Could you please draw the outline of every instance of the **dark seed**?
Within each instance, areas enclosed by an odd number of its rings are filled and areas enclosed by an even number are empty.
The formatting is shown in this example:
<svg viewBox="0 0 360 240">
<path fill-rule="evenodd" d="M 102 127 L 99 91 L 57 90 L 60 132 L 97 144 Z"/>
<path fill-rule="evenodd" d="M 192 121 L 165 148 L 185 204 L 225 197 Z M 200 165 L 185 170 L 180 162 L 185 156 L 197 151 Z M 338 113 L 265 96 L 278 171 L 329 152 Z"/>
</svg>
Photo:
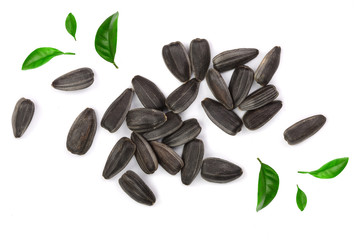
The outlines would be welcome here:
<svg viewBox="0 0 360 240">
<path fill-rule="evenodd" d="M 251 48 L 241 48 L 237 49 L 225 51 L 217 55 L 213 58 L 213 65 L 216 70 L 220 72 L 223 72 L 228 70 L 233 69 L 238 66 L 246 63 L 253 59 L 257 56 L 259 52 L 257 49 Z"/>
<path fill-rule="evenodd" d="M 195 78 L 183 84 L 172 92 L 167 98 L 166 100 L 166 104 L 169 109 L 175 113 L 180 113 L 186 110 L 193 102 L 196 99 L 199 89 L 200 84 Z"/>
<path fill-rule="evenodd" d="M 110 132 L 112 133 L 118 130 L 124 121 L 129 110 L 131 105 L 131 103 L 133 96 L 134 91 L 130 88 L 128 88 L 109 106 L 104 115 L 101 121 L 101 126 L 106 129 Z"/>
<path fill-rule="evenodd" d="M 223 105 L 216 101 L 209 98 L 207 98 L 202 101 L 202 106 L 204 109 L 207 115 L 214 124 L 216 125 L 225 132 L 231 135 L 236 135 L 241 129 L 243 124 L 239 116 L 232 111 L 226 109 Z"/>
<path fill-rule="evenodd" d="M 161 110 L 165 109 L 165 97 L 159 88 L 151 81 L 141 76 L 137 75 L 132 80 L 132 84 L 137 95 L 140 101 L 146 109 L 147 108 Z"/>
<path fill-rule="evenodd" d="M 16 139 L 22 136 L 28 127 L 31 121 L 34 114 L 35 109 L 35 105 L 34 104 L 31 100 L 23 98 L 19 99 L 15 106 L 12 117 L 12 123 L 13 133 Z"/>
<path fill-rule="evenodd" d="M 136 145 L 136 149 L 135 156 L 138 163 L 141 169 L 147 174 L 151 174 L 155 172 L 157 170 L 158 166 L 158 161 L 156 156 L 151 146 L 150 145 L 140 134 L 134 132 L 130 135 L 132 140 Z"/>
<path fill-rule="evenodd" d="M 214 69 L 210 68 L 207 73 L 206 76 L 206 81 L 209 87 L 209 88 L 217 100 L 225 106 L 228 110 L 232 110 L 233 108 L 233 101 L 229 90 L 227 86 L 227 85 L 222 77 L 219 72 Z"/>
<path fill-rule="evenodd" d="M 275 86 L 271 85 L 267 85 L 267 86 L 262 87 L 257 90 L 253 92 L 248 96 L 245 99 L 240 105 L 239 108 L 246 111 L 249 110 L 253 110 L 263 106 L 271 102 L 277 98 L 279 94 Z"/>
<path fill-rule="evenodd" d="M 282 107 L 282 102 L 280 101 L 274 101 L 272 102 L 267 104 L 257 109 L 248 111 L 244 114 L 243 119 L 244 124 L 248 129 L 253 130 L 257 129 L 261 127 L 267 123 L 267 122 L 273 118 Z"/>
<path fill-rule="evenodd" d="M 254 73 L 252 69 L 246 66 L 238 66 L 240 67 L 236 67 L 231 77 L 231 79 L 229 85 L 229 90 L 233 99 L 234 107 L 238 107 L 242 101 L 246 98 L 249 92 L 254 81 Z"/>
<path fill-rule="evenodd" d="M 276 46 L 266 54 L 266 55 L 260 64 L 255 73 L 255 78 L 256 82 L 263 86 L 267 85 L 269 83 L 277 69 L 279 65 L 280 59 L 281 48 L 278 46 Z"/>
<path fill-rule="evenodd" d="M 299 143 L 315 134 L 316 132 L 320 130 L 325 123 L 326 121 L 326 117 L 322 115 L 314 115 L 314 116 L 304 119 L 294 124 L 288 128 L 284 131 L 284 137 L 288 144 L 293 145 Z"/>
<path fill-rule="evenodd" d="M 173 175 L 177 174 L 181 169 L 184 165 L 184 163 L 180 156 L 172 149 L 166 145 L 165 144 L 154 141 L 150 142 L 150 143 L 153 149 L 157 156 L 160 165 L 169 173 Z"/>
<path fill-rule="evenodd" d="M 155 140 L 165 137 L 173 133 L 181 127 L 183 123 L 180 116 L 177 114 L 172 112 L 168 112 L 167 114 L 166 112 L 167 120 L 163 125 L 156 129 L 148 132 L 143 133 L 143 137 L 148 141 Z"/>
<path fill-rule="evenodd" d="M 79 68 L 63 75 L 59 77 L 52 82 L 52 86 L 56 89 L 65 91 L 69 91 L 80 90 L 88 87 L 92 85 L 94 81 L 94 74 L 91 68 Z"/>
<path fill-rule="evenodd" d="M 210 182 L 221 183 L 226 183 L 234 180 L 240 177 L 243 173 L 242 169 L 238 166 L 228 161 L 218 158 L 208 158 L 203 160 L 201 171 L 201 176 L 206 180 Z"/>
<path fill-rule="evenodd" d="M 72 125 L 68 134 L 67 138 L 67 142 L 66 144 L 67 148 L 71 153 L 81 155 L 85 154 L 91 146 L 96 132 L 97 127 L 97 123 L 95 111 L 91 108 L 87 108 L 82 112 L 81 112 Z"/>
<path fill-rule="evenodd" d="M 194 179 L 195 179 L 199 172 L 201 168 L 204 152 L 204 145 L 202 141 L 198 139 L 195 139 L 185 144 L 182 155 L 182 158 L 184 162 L 184 166 L 181 171 L 181 179 L 184 185 L 190 185 Z"/>
<path fill-rule="evenodd" d="M 165 123 L 167 119 L 166 114 L 158 110 L 145 108 L 136 108 L 138 109 L 133 109 L 129 111 L 126 117 L 126 120 L 128 128 L 133 131 L 138 132 L 145 132 L 153 130 L 159 127 Z"/>
<path fill-rule="evenodd" d="M 108 157 L 108 158 L 103 171 L 103 176 L 106 180 L 111 178 L 124 169 L 131 159 L 134 154 L 136 149 L 136 145 L 128 138 L 127 137 L 123 137 L 116 143 Z"/>
<path fill-rule="evenodd" d="M 119 183 L 121 187 L 131 198 L 140 203 L 151 206 L 155 203 L 156 199 L 154 194 L 151 190 L 141 178 L 134 172 L 130 170 L 125 173 L 122 176 L 119 180 Z"/>
<path fill-rule="evenodd" d="M 193 40 L 192 40 L 190 44 L 190 58 L 192 69 L 194 73 L 196 79 L 200 80 L 200 81 L 204 79 L 207 71 L 210 64 L 211 59 L 210 48 L 208 41 L 205 39 L 201 39 L 197 38 Z"/>
<path fill-rule="evenodd" d="M 181 42 L 177 41 L 178 42 L 173 42 L 163 47 L 162 52 L 163 58 L 167 67 L 174 76 L 181 81 L 184 82 L 189 80 L 191 76 L 190 60 L 187 52 L 185 48 Z"/>
<path fill-rule="evenodd" d="M 183 122 L 182 126 L 176 131 L 162 140 L 162 142 L 170 147 L 174 147 L 182 145 L 194 139 L 198 136 L 201 131 L 201 128 L 198 122 L 195 118 L 193 118 L 187 120 Z"/>
</svg>

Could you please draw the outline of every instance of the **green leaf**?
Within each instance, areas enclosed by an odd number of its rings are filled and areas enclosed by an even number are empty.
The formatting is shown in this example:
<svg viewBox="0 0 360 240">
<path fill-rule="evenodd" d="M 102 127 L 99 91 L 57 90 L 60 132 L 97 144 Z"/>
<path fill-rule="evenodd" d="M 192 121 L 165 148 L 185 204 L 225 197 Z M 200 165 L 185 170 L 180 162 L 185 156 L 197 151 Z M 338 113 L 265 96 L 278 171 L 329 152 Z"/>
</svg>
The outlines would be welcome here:
<svg viewBox="0 0 360 240">
<path fill-rule="evenodd" d="M 75 36 L 77 28 L 77 23 L 75 18 L 73 14 L 71 13 L 69 13 L 66 19 L 65 24 L 66 29 L 70 35 L 74 37 L 74 38 L 76 42 L 76 38 Z"/>
<path fill-rule="evenodd" d="M 298 192 L 297 190 L 296 200 L 298 208 L 302 211 L 305 209 L 307 202 L 307 197 L 305 193 L 300 189 L 298 185 L 297 184 Z"/>
<path fill-rule="evenodd" d="M 111 63 L 113 63 L 116 68 L 118 68 L 114 61 L 115 56 L 116 52 L 117 40 L 117 29 L 118 17 L 119 13 L 117 11 L 116 13 L 107 18 L 101 25 L 98 30 L 96 34 L 95 41 L 95 48 L 98 54 L 105 60 Z"/>
<path fill-rule="evenodd" d="M 279 186 L 279 177 L 275 170 L 269 166 L 261 162 L 261 161 L 258 157 L 258 161 L 259 161 L 261 165 L 261 168 L 259 173 L 258 188 L 258 193 L 257 206 L 256 211 L 259 211 L 267 206 L 275 197 L 277 193 Z"/>
<path fill-rule="evenodd" d="M 46 47 L 41 47 L 43 48 L 38 48 L 28 55 L 28 56 L 25 60 L 22 66 L 22 70 L 24 70 L 33 69 L 41 66 L 51 60 L 53 57 L 61 55 L 75 55 L 75 53 L 71 53 L 69 52 L 65 53 L 54 48 Z"/>
<path fill-rule="evenodd" d="M 320 168 L 317 170 L 309 172 L 302 171 L 298 171 L 298 173 L 307 174 L 307 173 L 312 175 L 313 176 L 318 178 L 325 179 L 333 178 L 340 174 L 346 166 L 348 162 L 349 158 L 347 157 L 343 158 L 341 158 L 333 160 L 325 164 Z"/>
</svg>

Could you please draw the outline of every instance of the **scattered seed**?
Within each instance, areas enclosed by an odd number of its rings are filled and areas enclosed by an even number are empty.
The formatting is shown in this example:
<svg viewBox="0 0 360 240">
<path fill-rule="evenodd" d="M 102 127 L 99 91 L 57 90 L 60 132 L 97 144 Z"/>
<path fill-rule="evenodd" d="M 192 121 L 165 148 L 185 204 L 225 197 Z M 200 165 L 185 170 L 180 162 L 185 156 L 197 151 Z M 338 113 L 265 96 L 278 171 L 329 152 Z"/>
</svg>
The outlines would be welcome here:
<svg viewBox="0 0 360 240">
<path fill-rule="evenodd" d="M 239 106 L 240 109 L 245 111 L 249 110 L 253 110 L 263 106 L 271 102 L 277 98 L 279 94 L 275 86 L 271 85 L 267 85 L 267 86 L 262 87 L 255 91 L 245 98 L 245 99 Z"/>
<path fill-rule="evenodd" d="M 147 132 L 155 129 L 161 126 L 165 123 L 167 119 L 166 114 L 158 110 L 145 108 L 137 108 L 129 111 L 126 117 L 126 120 L 128 128 L 133 131 L 138 132 Z"/>
<path fill-rule="evenodd" d="M 204 146 L 203 142 L 199 139 L 195 139 L 185 144 L 182 155 L 182 158 L 184 162 L 184 166 L 181 170 L 181 179 L 184 185 L 190 185 L 192 182 L 196 177 L 201 169 L 204 152 Z"/>
<path fill-rule="evenodd" d="M 193 102 L 196 99 L 199 89 L 200 84 L 195 78 L 183 84 L 172 92 L 167 98 L 166 101 L 166 105 L 169 109 L 175 113 L 180 113 L 186 110 Z"/>
<path fill-rule="evenodd" d="M 166 112 L 167 120 L 163 125 L 156 129 L 148 132 L 143 133 L 143 137 L 147 140 L 149 141 L 153 140 L 157 140 L 161 138 L 165 137 L 173 133 L 179 129 L 182 125 L 183 123 L 180 116 L 178 114 L 171 112 Z"/>
<path fill-rule="evenodd" d="M 260 128 L 273 118 L 282 107 L 282 102 L 280 101 L 274 101 L 272 102 L 267 104 L 257 109 L 248 111 L 244 114 L 243 118 L 243 122 L 246 127 L 251 130 L 254 130 Z"/>
<path fill-rule="evenodd" d="M 137 75 L 132 80 L 132 84 L 137 95 L 140 101 L 143 105 L 145 108 L 149 108 L 153 109 L 162 110 L 166 108 L 165 103 L 165 97 L 164 95 L 158 87 L 151 81 L 141 76 Z"/>
<path fill-rule="evenodd" d="M 52 86 L 56 89 L 66 91 L 71 91 L 84 89 L 92 85 L 94 81 L 94 74 L 91 68 L 80 68 L 75 70 L 74 70 L 63 75 L 59 77 L 52 82 Z"/>
<path fill-rule="evenodd" d="M 217 55 L 213 58 L 213 65 L 216 70 L 220 72 L 223 72 L 228 70 L 233 69 L 238 66 L 246 63 L 253 59 L 257 56 L 259 52 L 257 49 L 251 48 L 241 48 L 237 49 L 225 51 Z"/>
<path fill-rule="evenodd" d="M 280 59 L 281 48 L 278 46 L 276 46 L 268 52 L 258 67 L 255 73 L 255 78 L 256 82 L 263 86 L 267 85 L 269 83 L 277 69 L 279 65 Z"/>
<path fill-rule="evenodd" d="M 151 174 L 155 172 L 157 170 L 158 166 L 158 161 L 156 156 L 152 148 L 148 142 L 139 134 L 135 132 L 134 131 L 131 135 L 132 140 L 136 145 L 135 157 L 141 169 L 147 174 Z"/>
<path fill-rule="evenodd" d="M 196 79 L 200 81 L 204 79 L 207 71 L 209 67 L 211 59 L 210 48 L 208 41 L 205 39 L 201 39 L 197 38 L 193 40 L 192 40 L 190 44 L 190 58 L 192 69 L 194 73 Z"/>
<path fill-rule="evenodd" d="M 184 82 L 188 81 L 190 79 L 191 75 L 190 60 L 187 52 L 185 48 L 181 42 L 177 41 L 178 42 L 173 42 L 163 47 L 162 52 L 163 58 L 167 67 L 174 76 L 181 81 Z"/>
<path fill-rule="evenodd" d="M 20 138 L 24 133 L 28 127 L 33 117 L 35 109 L 35 105 L 34 104 L 31 100 L 23 98 L 22 98 L 20 99 L 19 99 L 15 106 L 12 117 L 12 123 L 13 133 L 15 137 L 16 138 Z"/>
<path fill-rule="evenodd" d="M 216 99 L 225 106 L 228 110 L 232 110 L 233 108 L 233 101 L 229 90 L 227 86 L 227 85 L 219 72 L 212 68 L 210 68 L 207 73 L 206 76 L 206 81 L 208 85 L 209 88 L 213 94 Z"/>
<path fill-rule="evenodd" d="M 198 136 L 201 131 L 201 127 L 198 122 L 197 119 L 193 118 L 187 120 L 183 122 L 182 126 L 176 131 L 162 140 L 163 143 L 170 147 L 174 147 L 182 145 L 194 139 Z"/>
<path fill-rule="evenodd" d="M 236 67 L 231 77 L 231 79 L 229 85 L 229 90 L 233 99 L 234 107 L 238 107 L 242 101 L 246 98 L 249 93 L 249 92 L 254 81 L 254 71 L 250 68 L 246 66 L 242 66 Z"/>
<path fill-rule="evenodd" d="M 241 168 L 233 163 L 230 162 L 219 158 L 208 158 L 203 160 L 201 171 L 201 176 L 206 180 L 210 182 L 221 183 L 226 183 L 234 180 L 238 178 L 242 175 L 243 172 Z"/>
<path fill-rule="evenodd" d="M 153 149 L 157 156 L 160 165 L 169 173 L 173 175 L 177 174 L 181 169 L 184 165 L 184 163 L 180 156 L 172 149 L 166 145 L 165 144 L 154 141 L 150 142 L 150 143 Z"/>
</svg>

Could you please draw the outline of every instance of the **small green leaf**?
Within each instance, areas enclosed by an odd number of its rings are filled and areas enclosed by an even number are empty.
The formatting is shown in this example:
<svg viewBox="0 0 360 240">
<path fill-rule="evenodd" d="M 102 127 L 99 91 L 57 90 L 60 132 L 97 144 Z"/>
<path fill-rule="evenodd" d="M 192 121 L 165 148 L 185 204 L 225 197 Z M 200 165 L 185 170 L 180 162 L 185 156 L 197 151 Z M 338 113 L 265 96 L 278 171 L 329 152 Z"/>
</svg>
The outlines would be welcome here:
<svg viewBox="0 0 360 240">
<path fill-rule="evenodd" d="M 77 23 L 75 18 L 73 14 L 71 13 L 69 13 L 66 19 L 65 24 L 66 29 L 70 35 L 74 37 L 74 38 L 76 42 L 76 38 L 75 36 L 77 28 Z"/>
<path fill-rule="evenodd" d="M 275 170 L 269 166 L 261 162 L 261 161 L 258 157 L 258 161 L 259 161 L 261 165 L 261 168 L 259 173 L 258 188 L 258 193 L 257 206 L 256 211 L 259 211 L 267 206 L 275 197 L 277 193 L 279 186 L 279 177 Z"/>
<path fill-rule="evenodd" d="M 307 173 L 312 175 L 313 176 L 318 178 L 325 179 L 333 178 L 340 174 L 346 166 L 348 162 L 349 158 L 347 157 L 343 158 L 341 158 L 333 160 L 325 164 L 320 168 L 317 170 L 309 172 L 302 171 L 298 171 L 298 173 L 307 174 Z"/>
<path fill-rule="evenodd" d="M 114 61 L 115 56 L 116 52 L 117 42 L 117 29 L 118 17 L 119 13 L 117 11 L 116 13 L 107 18 L 101 25 L 98 29 L 96 34 L 95 41 L 95 48 L 98 54 L 105 60 L 111 63 L 113 63 L 116 68 L 118 68 Z"/>
<path fill-rule="evenodd" d="M 70 52 L 65 53 L 54 48 L 46 47 L 41 47 L 43 48 L 38 48 L 28 55 L 28 56 L 25 60 L 22 66 L 22 70 L 24 70 L 33 69 L 41 66 L 51 60 L 53 57 L 61 55 L 75 55 L 75 53 L 68 53 Z"/>
<path fill-rule="evenodd" d="M 298 208 L 302 211 L 305 209 L 307 202 L 307 197 L 305 193 L 300 189 L 298 185 L 297 184 L 298 192 L 297 190 L 296 200 Z"/>
</svg>

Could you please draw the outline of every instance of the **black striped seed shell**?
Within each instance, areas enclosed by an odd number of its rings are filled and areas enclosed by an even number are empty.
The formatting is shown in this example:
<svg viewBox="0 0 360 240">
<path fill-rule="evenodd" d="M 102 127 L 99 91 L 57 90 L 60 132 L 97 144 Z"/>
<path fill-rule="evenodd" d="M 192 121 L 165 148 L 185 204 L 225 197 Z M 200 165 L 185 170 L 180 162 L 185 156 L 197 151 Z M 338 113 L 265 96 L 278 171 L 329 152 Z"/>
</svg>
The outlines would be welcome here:
<svg viewBox="0 0 360 240">
<path fill-rule="evenodd" d="M 179 129 L 182 125 L 183 123 L 180 116 L 178 114 L 171 112 L 166 112 L 167 120 L 163 125 L 156 129 L 148 132 L 143 133 L 143 137 L 147 140 L 149 141 L 153 140 L 157 140 L 161 138 L 165 137 L 173 133 Z"/>
<path fill-rule="evenodd" d="M 132 84 L 134 88 L 136 94 L 141 102 L 145 108 L 149 108 L 153 109 L 162 110 L 166 108 L 165 103 L 165 97 L 164 95 L 158 87 L 151 81 L 141 76 L 137 75 L 132 80 Z"/>
<path fill-rule="evenodd" d="M 166 65 L 170 72 L 178 79 L 183 82 L 185 82 L 189 80 L 191 76 L 190 58 L 189 57 L 187 51 L 184 46 L 181 42 L 177 41 L 178 42 L 173 42 L 163 47 L 162 52 L 163 58 Z"/>
<path fill-rule="evenodd" d="M 230 135 L 236 135 L 241 129 L 243 124 L 242 121 L 239 116 L 232 111 L 226 109 L 223 105 L 213 99 L 207 98 L 202 101 L 202 106 L 210 120 L 217 126 L 225 132 Z"/>
<path fill-rule="evenodd" d="M 190 44 L 190 51 L 189 51 L 191 66 L 194 73 L 196 79 L 200 81 L 204 79 L 207 71 L 209 67 L 211 59 L 210 48 L 208 41 L 205 39 L 195 38 L 197 39 L 192 40 Z"/>
<path fill-rule="evenodd" d="M 201 173 L 202 178 L 210 182 L 221 183 L 226 183 L 234 180 L 238 178 L 242 175 L 243 172 L 241 168 L 233 163 L 230 162 L 219 158 L 206 158 L 208 159 L 204 159 L 202 164 Z"/>
<path fill-rule="evenodd" d="M 158 159 L 160 165 L 169 173 L 173 175 L 177 174 L 181 169 L 184 165 L 184 163 L 180 156 L 171 148 L 166 145 L 165 144 L 154 141 L 150 142 L 150 143 Z"/>
<path fill-rule="evenodd" d="M 201 168 L 204 154 L 204 146 L 203 142 L 199 139 L 195 139 L 185 144 L 182 155 L 182 158 L 184 162 L 184 166 L 181 170 L 181 177 L 182 183 L 186 185 L 190 185 L 194 179 L 195 179 L 199 172 Z"/>
<path fill-rule="evenodd" d="M 56 89 L 66 91 L 72 91 L 84 89 L 92 85 L 94 81 L 94 74 L 92 70 L 92 69 L 86 67 L 84 68 L 80 68 L 67 73 L 59 77 L 52 82 L 52 86 Z"/>
<path fill-rule="evenodd" d="M 246 127 L 251 130 L 254 130 L 259 128 L 266 124 L 269 121 L 277 114 L 282 107 L 282 102 L 280 101 L 274 101 L 272 102 L 267 104 L 257 109 L 248 111 L 244 114 L 243 118 L 243 122 Z"/>
<path fill-rule="evenodd" d="M 298 122 L 294 124 L 288 128 L 284 131 L 284 137 L 288 144 L 293 145 L 301 142 L 305 140 L 313 135 L 320 130 L 325 123 L 326 121 L 326 117 L 322 115 L 315 115 L 310 117 L 309 117 Z"/>
<path fill-rule="evenodd" d="M 207 73 L 206 76 L 206 81 L 209 88 L 213 94 L 216 99 L 225 106 L 228 110 L 232 110 L 233 108 L 233 101 L 229 90 L 226 83 L 223 78 L 219 72 L 212 68 L 210 68 Z"/>
<path fill-rule="evenodd" d="M 246 66 L 238 66 L 240 67 L 236 67 L 231 77 L 231 79 L 229 85 L 229 90 L 233 100 L 234 106 L 234 107 L 238 107 L 242 101 L 246 98 L 253 84 L 254 80 L 254 71 L 250 68 Z"/>
<path fill-rule="evenodd" d="M 104 114 L 101 121 L 101 126 L 106 129 L 110 132 L 112 133 L 118 130 L 124 121 L 128 112 L 130 108 L 134 92 L 132 88 L 128 88 L 117 98 L 113 101 Z"/>
<path fill-rule="evenodd" d="M 271 85 L 267 85 L 267 86 L 262 87 L 253 92 L 245 98 L 245 99 L 239 106 L 240 109 L 245 111 L 252 110 L 256 109 L 265 105 L 271 102 L 277 98 L 279 94 L 275 86 Z"/>
<path fill-rule="evenodd" d="M 153 130 L 161 126 L 165 123 L 167 119 L 166 114 L 158 110 L 145 108 L 137 108 L 129 111 L 126 117 L 126 119 L 127 125 L 129 129 L 135 132 L 145 132 Z"/>
<path fill-rule="evenodd" d="M 30 124 L 34 114 L 35 109 L 35 105 L 34 104 L 31 100 L 23 98 L 22 98 L 20 99 L 19 99 L 15 106 L 12 116 L 12 127 L 15 138 L 20 138 L 24 133 Z"/>
<path fill-rule="evenodd" d="M 255 73 L 255 78 L 256 82 L 263 86 L 267 85 L 269 83 L 277 69 L 279 65 L 280 61 L 281 48 L 278 46 L 276 46 L 268 52 L 258 67 Z"/>
<path fill-rule="evenodd" d="M 136 146 L 129 138 L 125 137 L 123 137 L 115 144 L 107 159 L 104 169 L 102 174 L 105 179 L 109 179 L 116 175 L 117 174 L 125 168 L 133 156 L 135 152 L 136 148 Z"/>
<path fill-rule="evenodd" d="M 182 126 L 176 131 L 170 135 L 164 138 L 163 138 L 162 142 L 168 146 L 170 147 L 174 147 L 182 145 L 194 139 L 199 135 L 201 131 L 201 127 L 198 122 L 197 119 L 193 118 L 187 120 L 183 122 Z"/>
<path fill-rule="evenodd" d="M 238 66 L 246 63 L 253 59 L 257 56 L 259 52 L 257 49 L 251 48 L 238 48 L 240 49 L 236 49 L 225 51 L 217 55 L 213 58 L 213 65 L 216 70 L 220 72 L 223 72 L 228 70 L 233 69 Z"/>
<path fill-rule="evenodd" d="M 148 142 L 139 134 L 135 132 L 134 131 L 131 135 L 132 142 L 133 141 L 134 142 L 136 146 L 135 157 L 141 169 L 147 174 L 151 174 L 155 172 L 157 170 L 158 166 L 158 161 L 156 156 L 152 148 Z"/>
<path fill-rule="evenodd" d="M 119 183 L 121 187 L 124 191 L 128 195 L 135 201 L 149 206 L 153 205 L 156 201 L 155 195 L 152 191 L 140 177 L 134 172 L 130 170 L 125 173 L 122 176 L 119 180 Z"/>
</svg>

